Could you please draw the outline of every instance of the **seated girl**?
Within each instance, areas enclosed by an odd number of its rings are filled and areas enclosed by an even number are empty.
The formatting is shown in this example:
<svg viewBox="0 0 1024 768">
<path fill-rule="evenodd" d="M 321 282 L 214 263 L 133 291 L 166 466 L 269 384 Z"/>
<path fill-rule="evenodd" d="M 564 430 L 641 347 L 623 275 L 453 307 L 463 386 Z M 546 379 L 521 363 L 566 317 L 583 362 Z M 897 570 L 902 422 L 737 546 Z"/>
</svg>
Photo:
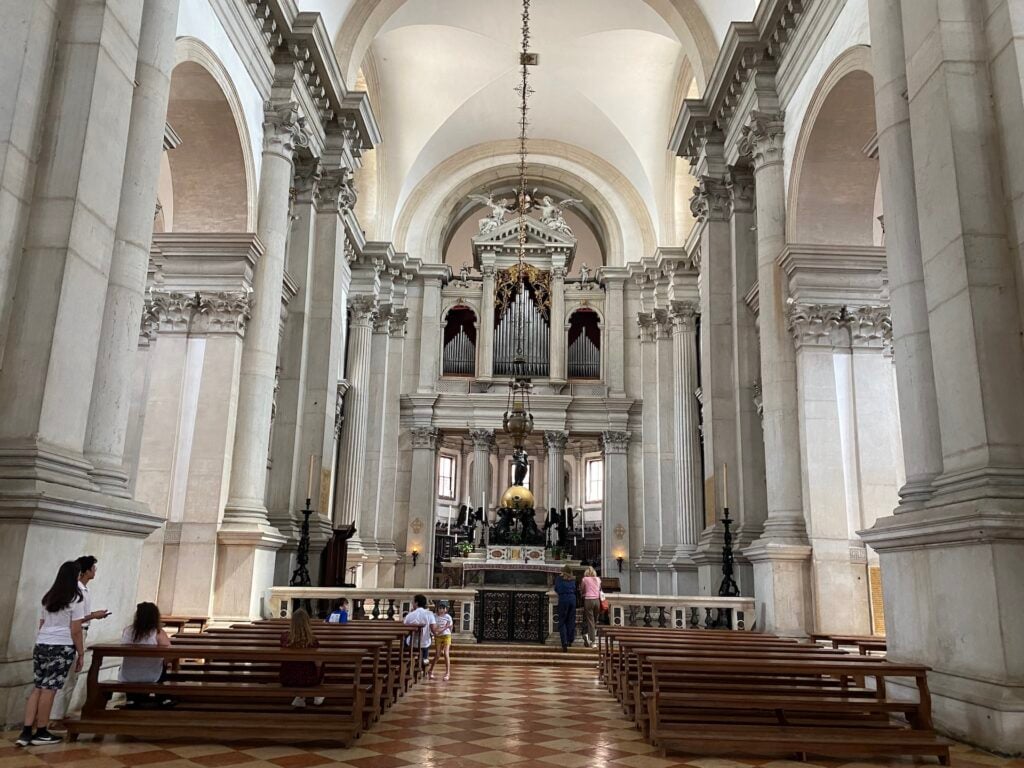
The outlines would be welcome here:
<svg viewBox="0 0 1024 768">
<path fill-rule="evenodd" d="M 170 639 L 162 627 L 161 616 L 158 606 L 150 602 L 142 602 L 137 605 L 132 625 L 124 628 L 120 643 L 127 645 L 155 646 L 170 647 Z M 165 674 L 164 659 L 156 657 L 136 657 L 126 656 L 122 660 L 119 676 L 120 682 L 153 683 L 160 682 Z M 167 698 L 157 699 L 153 694 L 127 693 L 128 706 L 136 706 L 148 703 L 156 703 L 162 706 L 171 706 L 174 702 Z"/>
</svg>

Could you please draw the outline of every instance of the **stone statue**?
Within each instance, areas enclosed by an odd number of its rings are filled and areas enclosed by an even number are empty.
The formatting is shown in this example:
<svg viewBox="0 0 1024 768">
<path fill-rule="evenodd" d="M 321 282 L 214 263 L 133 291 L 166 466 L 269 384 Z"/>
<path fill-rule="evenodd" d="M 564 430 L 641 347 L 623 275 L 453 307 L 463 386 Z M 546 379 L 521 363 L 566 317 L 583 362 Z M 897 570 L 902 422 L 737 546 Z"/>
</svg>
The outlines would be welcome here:
<svg viewBox="0 0 1024 768">
<path fill-rule="evenodd" d="M 469 199 L 477 202 L 491 209 L 491 215 L 478 220 L 479 230 L 479 234 L 486 234 L 495 230 L 503 223 L 508 212 L 508 206 L 511 201 L 505 199 L 499 200 L 495 200 L 491 192 L 486 195 L 474 194 L 469 195 Z"/>
<path fill-rule="evenodd" d="M 582 263 L 580 267 L 581 285 L 587 285 L 590 280 L 590 267 L 586 263 Z"/>
<path fill-rule="evenodd" d="M 464 263 L 460 269 L 460 279 L 463 285 L 467 285 L 469 280 L 470 270 L 468 265 Z"/>
<path fill-rule="evenodd" d="M 541 223 L 555 230 L 572 237 L 574 236 L 570 226 L 566 222 L 563 215 L 563 208 L 580 203 L 583 200 L 572 198 L 566 198 L 556 204 L 549 195 L 544 195 L 536 206 L 540 214 Z"/>
<path fill-rule="evenodd" d="M 519 446 L 514 449 L 512 458 L 513 468 L 513 485 L 518 486 L 522 486 L 525 480 L 528 470 L 527 455 L 525 449 Z"/>
</svg>

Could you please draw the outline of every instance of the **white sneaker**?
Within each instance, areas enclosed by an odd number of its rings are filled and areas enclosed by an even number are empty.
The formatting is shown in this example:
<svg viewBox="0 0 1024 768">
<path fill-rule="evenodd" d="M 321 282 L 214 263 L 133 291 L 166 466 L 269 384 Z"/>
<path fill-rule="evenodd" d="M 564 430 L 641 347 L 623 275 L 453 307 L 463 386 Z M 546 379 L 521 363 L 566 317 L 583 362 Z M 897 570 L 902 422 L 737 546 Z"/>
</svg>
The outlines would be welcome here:
<svg viewBox="0 0 1024 768">
<path fill-rule="evenodd" d="M 321 706 L 324 702 L 325 701 L 325 697 L 314 697 L 313 702 L 314 706 Z"/>
<path fill-rule="evenodd" d="M 305 698 L 301 697 L 294 697 L 291 703 L 291 706 L 297 708 L 302 708 L 306 707 L 306 702 Z"/>
</svg>

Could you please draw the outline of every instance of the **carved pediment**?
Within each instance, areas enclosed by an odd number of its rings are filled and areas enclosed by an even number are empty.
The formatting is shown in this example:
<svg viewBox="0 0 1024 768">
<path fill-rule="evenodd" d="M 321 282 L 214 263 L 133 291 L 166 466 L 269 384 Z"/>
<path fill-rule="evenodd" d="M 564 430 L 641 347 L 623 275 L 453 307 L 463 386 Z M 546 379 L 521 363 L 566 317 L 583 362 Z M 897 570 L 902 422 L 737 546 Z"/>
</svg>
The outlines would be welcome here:
<svg viewBox="0 0 1024 768">
<path fill-rule="evenodd" d="M 525 217 L 527 247 L 537 250 L 556 249 L 574 249 L 576 245 L 576 238 L 549 226 L 530 216 Z M 516 217 L 506 221 L 493 230 L 473 237 L 472 239 L 474 250 L 492 250 L 501 251 L 510 248 L 519 248 L 519 223 Z"/>
</svg>

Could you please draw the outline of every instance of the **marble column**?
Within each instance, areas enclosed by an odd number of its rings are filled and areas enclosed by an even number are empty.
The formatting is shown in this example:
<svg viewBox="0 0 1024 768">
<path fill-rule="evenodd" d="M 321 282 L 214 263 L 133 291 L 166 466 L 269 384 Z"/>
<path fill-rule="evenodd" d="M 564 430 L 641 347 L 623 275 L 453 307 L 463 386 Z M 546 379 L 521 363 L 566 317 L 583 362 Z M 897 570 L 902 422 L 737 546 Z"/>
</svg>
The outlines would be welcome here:
<svg viewBox="0 0 1024 768">
<path fill-rule="evenodd" d="M 673 377 L 677 390 L 672 418 L 675 426 L 676 452 L 679 458 L 679 493 L 680 545 L 690 550 L 695 547 L 703 524 L 700 454 L 697 407 L 695 396 L 697 385 L 697 356 L 696 331 L 697 307 L 693 302 L 677 301 L 672 303 L 670 313 L 672 325 Z"/>
<path fill-rule="evenodd" d="M 630 592 L 631 573 L 632 569 L 629 530 L 630 532 L 628 485 L 628 459 L 627 454 L 631 433 L 620 431 L 606 431 L 601 434 L 604 468 L 602 524 L 602 576 L 619 579 L 621 590 L 626 593 Z M 624 561 L 621 573 L 617 561 L 620 556 Z"/>
<path fill-rule="evenodd" d="M 219 533 L 218 572 L 220 583 L 214 609 L 216 616 L 247 617 L 258 615 L 263 590 L 272 583 L 276 551 L 285 540 L 269 523 L 265 499 L 267 479 L 267 459 L 280 337 L 284 271 L 289 222 L 294 150 L 308 142 L 296 102 L 267 102 L 264 113 L 262 162 L 258 204 L 258 235 L 265 252 L 257 264 L 254 279 L 254 303 L 240 362 L 239 395 L 232 454 L 229 492 Z"/>
<path fill-rule="evenodd" d="M 686 511 L 682 507 L 680 494 L 683 468 L 680 456 L 676 426 L 676 411 L 683 401 L 676 378 L 675 344 L 672 320 L 667 309 L 656 309 L 655 343 L 657 416 L 656 441 L 658 456 L 658 481 L 661 511 L 660 541 L 658 550 L 659 566 L 657 593 L 692 594 L 696 586 L 695 571 L 690 558 L 696 543 L 695 537 L 686 543 L 681 539 Z"/>
<path fill-rule="evenodd" d="M 548 430 L 544 432 L 544 442 L 547 449 L 547 508 L 553 507 L 557 510 L 564 508 L 566 492 L 564 477 L 564 457 L 569 435 L 568 431 Z"/>
<path fill-rule="evenodd" d="M 943 465 L 925 508 L 881 519 L 861 537 L 880 554 L 890 659 L 928 664 L 934 719 L 940 728 L 967 741 L 1009 753 L 1024 752 L 1024 624 L 1024 592 L 1019 588 L 1024 578 L 1024 410 L 1020 406 L 1020 386 L 1024 378 L 1024 354 L 1014 261 L 1013 207 L 1003 180 L 1018 172 L 1000 151 L 1000 142 L 1019 143 L 1020 125 L 1010 135 L 1000 131 L 993 103 L 1020 98 L 1019 73 L 1009 80 L 995 78 L 987 36 L 1006 36 L 1005 21 L 987 4 L 918 0 L 901 4 L 919 226 Z M 904 425 L 905 445 L 916 438 Z"/>
<path fill-rule="evenodd" d="M 931 482 L 942 472 L 942 458 L 931 344 L 914 175 L 914 152 L 911 134 L 902 20 L 899 0 L 869 0 L 869 11 L 881 186 L 885 216 L 885 243 L 893 324 L 893 343 L 899 399 L 900 420 L 905 434 L 913 437 L 903 443 L 906 484 L 900 491 L 901 504 L 897 512 L 920 506 L 931 495 Z"/>
<path fill-rule="evenodd" d="M 606 294 L 606 305 L 605 309 L 607 326 L 602 339 L 607 346 L 607 352 L 603 355 L 607 368 L 605 376 L 610 396 L 625 396 L 624 344 L 624 276 L 603 274 Z"/>
<path fill-rule="evenodd" d="M 642 479 L 641 487 L 642 501 L 642 514 L 639 520 L 642 532 L 639 556 L 634 564 L 637 575 L 633 586 L 640 594 L 657 594 L 659 590 L 657 569 L 662 541 L 662 515 L 661 472 L 658 434 L 660 429 L 658 403 L 657 322 L 654 311 L 640 311 L 637 317 L 640 338 L 639 351 L 641 397 L 644 404 L 641 414 L 642 433 L 645 437 L 639 444 Z M 652 293 L 651 281 L 638 280 L 642 293 Z M 674 518 L 676 510 L 668 507 L 663 511 Z M 649 299 L 643 306 L 650 306 Z M 674 473 L 671 479 L 675 482 Z"/>
<path fill-rule="evenodd" d="M 478 379 L 490 379 L 493 375 L 493 357 L 495 298 L 495 285 L 496 269 L 493 264 L 485 264 L 481 266 L 482 282 L 481 316 L 478 320 L 479 353 L 478 358 Z"/>
<path fill-rule="evenodd" d="M 369 390 L 373 325 L 377 318 L 378 310 L 375 297 L 368 295 L 350 296 L 348 302 L 351 312 L 349 327 L 347 376 L 350 387 L 346 395 L 344 424 L 342 428 L 337 479 L 336 501 L 334 513 L 336 527 L 358 522 L 363 494 L 363 478 L 366 460 L 366 435 L 370 394 Z"/>
<path fill-rule="evenodd" d="M 85 455 L 92 465 L 91 477 L 101 488 L 114 495 L 129 497 L 128 476 L 122 467 L 128 423 L 132 377 L 136 356 L 153 225 L 171 75 L 175 60 L 174 44 L 179 0 L 152 0 L 144 3 L 124 165 L 125 169 L 105 300 L 104 313 L 85 442 Z"/>
<path fill-rule="evenodd" d="M 552 381 L 559 382 L 566 380 L 567 333 L 565 311 L 565 268 L 556 266 L 552 269 L 551 278 L 550 343 L 550 365 L 549 376 Z"/>
<path fill-rule="evenodd" d="M 427 426 L 411 427 L 412 452 L 409 497 L 409 520 L 406 540 L 405 565 L 405 588 L 430 587 L 433 581 L 434 518 L 435 513 L 438 429 Z M 418 551 L 417 565 L 413 566 L 411 554 L 414 549 Z"/>
<path fill-rule="evenodd" d="M 438 380 L 441 348 L 441 298 L 442 278 L 428 274 L 423 279 L 423 289 L 418 392 L 424 394 L 435 392 Z"/>
<path fill-rule="evenodd" d="M 785 192 L 783 158 L 783 114 L 753 111 L 740 141 L 740 151 L 753 156 L 756 193 L 759 314 L 765 454 L 767 465 L 767 491 L 768 513 L 762 536 L 743 552 L 754 564 L 755 594 L 763 605 L 766 631 L 799 635 L 810 630 L 811 606 L 808 560 L 810 553 L 804 521 L 794 348 L 787 329 L 784 308 L 784 283 L 777 260 L 785 242 Z"/>
<path fill-rule="evenodd" d="M 486 512 L 495 500 L 489 499 L 491 492 L 491 475 L 490 456 L 495 444 L 494 430 L 486 429 L 472 429 L 469 434 L 473 444 L 473 472 L 470 499 L 470 506 L 474 509 L 482 505 Z"/>
</svg>

